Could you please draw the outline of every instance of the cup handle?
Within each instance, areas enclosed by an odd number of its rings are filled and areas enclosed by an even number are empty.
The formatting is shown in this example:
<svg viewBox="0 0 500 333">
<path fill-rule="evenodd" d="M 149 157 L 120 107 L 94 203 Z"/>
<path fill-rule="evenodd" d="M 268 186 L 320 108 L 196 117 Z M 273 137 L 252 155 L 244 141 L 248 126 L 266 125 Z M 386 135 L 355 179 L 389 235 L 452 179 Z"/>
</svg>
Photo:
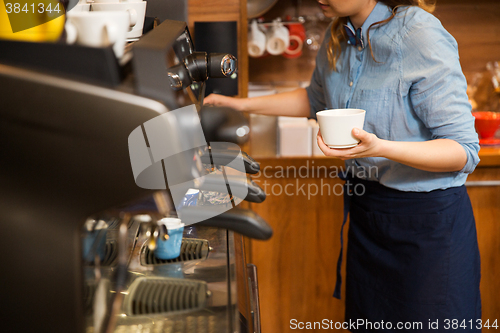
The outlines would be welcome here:
<svg viewBox="0 0 500 333">
<path fill-rule="evenodd" d="M 108 23 L 105 27 L 108 41 L 110 44 L 114 44 L 117 40 L 118 39 L 119 31 L 117 25 L 112 23 Z"/>
<path fill-rule="evenodd" d="M 132 8 L 127 9 L 127 11 L 129 14 L 130 27 L 132 27 L 136 25 L 138 16 L 136 10 Z"/>
<path fill-rule="evenodd" d="M 72 44 L 76 42 L 77 37 L 78 33 L 76 28 L 71 22 L 67 22 L 65 25 L 66 37 L 66 43 L 68 44 Z"/>
<path fill-rule="evenodd" d="M 254 19 L 251 23 L 251 31 L 253 34 L 258 33 L 259 28 L 258 27 L 258 22 Z"/>
</svg>

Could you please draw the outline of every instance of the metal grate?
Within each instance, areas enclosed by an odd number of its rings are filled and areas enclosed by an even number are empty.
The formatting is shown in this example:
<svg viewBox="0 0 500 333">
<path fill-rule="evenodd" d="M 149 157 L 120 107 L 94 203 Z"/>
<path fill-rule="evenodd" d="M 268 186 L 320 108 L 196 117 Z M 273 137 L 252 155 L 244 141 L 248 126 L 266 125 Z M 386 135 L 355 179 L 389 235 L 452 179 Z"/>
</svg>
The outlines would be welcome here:
<svg viewBox="0 0 500 333">
<path fill-rule="evenodd" d="M 105 255 L 101 265 L 107 267 L 115 266 L 117 261 L 118 254 L 118 250 L 116 242 L 114 240 L 106 242 L 106 246 Z"/>
<path fill-rule="evenodd" d="M 146 315 L 181 311 L 198 310 L 205 307 L 208 295 L 206 282 L 202 281 L 180 279 L 168 278 L 158 278 L 139 278 L 132 284 L 129 293 L 126 297 L 124 304 L 125 304 L 126 312 L 130 315 Z"/>
<path fill-rule="evenodd" d="M 167 260 L 159 259 L 154 255 L 154 251 L 151 251 L 146 245 L 142 249 L 142 256 L 141 256 L 143 265 L 160 265 L 172 263 L 182 262 L 196 260 L 203 260 L 207 258 L 209 251 L 209 244 L 207 240 L 202 239 L 184 238 L 181 244 L 180 256 L 176 258 Z"/>
<path fill-rule="evenodd" d="M 121 219 L 119 218 L 112 218 L 106 221 L 106 222 L 108 225 L 108 230 L 118 230 L 121 223 Z M 134 219 L 130 219 L 130 220 L 128 223 L 127 228 L 130 229 L 134 222 Z"/>
<path fill-rule="evenodd" d="M 105 252 L 103 260 L 100 263 L 101 267 L 111 267 L 116 266 L 117 262 L 118 252 L 118 248 L 115 240 L 108 240 L 106 243 L 105 248 Z M 93 262 L 86 262 L 86 265 L 93 266 L 96 264 Z"/>
</svg>

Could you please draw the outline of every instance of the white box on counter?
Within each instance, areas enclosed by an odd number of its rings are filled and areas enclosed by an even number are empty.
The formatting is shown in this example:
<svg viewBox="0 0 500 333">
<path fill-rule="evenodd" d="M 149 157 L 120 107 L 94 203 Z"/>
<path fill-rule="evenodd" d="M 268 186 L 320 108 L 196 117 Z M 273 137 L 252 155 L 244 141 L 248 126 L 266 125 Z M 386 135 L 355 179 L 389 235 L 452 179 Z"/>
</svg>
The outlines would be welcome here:
<svg viewBox="0 0 500 333">
<path fill-rule="evenodd" d="M 278 155 L 283 157 L 302 156 L 312 156 L 312 130 L 308 123 L 308 119 L 304 117 L 278 117 Z"/>
</svg>

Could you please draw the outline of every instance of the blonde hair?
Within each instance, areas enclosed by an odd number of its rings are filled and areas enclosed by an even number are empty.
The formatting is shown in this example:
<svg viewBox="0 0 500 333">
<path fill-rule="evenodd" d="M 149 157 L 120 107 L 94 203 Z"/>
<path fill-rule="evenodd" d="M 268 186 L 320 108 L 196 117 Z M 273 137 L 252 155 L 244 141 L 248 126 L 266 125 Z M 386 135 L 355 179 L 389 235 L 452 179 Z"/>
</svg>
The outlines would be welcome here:
<svg viewBox="0 0 500 333">
<path fill-rule="evenodd" d="M 327 51 L 329 63 L 332 70 L 336 70 L 336 65 L 341 53 L 341 43 L 347 39 L 346 33 L 343 27 L 348 21 L 348 17 L 340 17 L 335 19 L 331 27 L 331 33 Z M 387 19 L 373 23 L 368 27 L 367 34 L 368 44 L 372 58 L 375 60 L 369 35 L 371 28 L 376 25 L 382 25 L 388 22 L 394 18 L 399 8 L 403 6 L 417 6 L 431 13 L 434 12 L 436 0 L 377 0 L 377 2 L 381 2 L 392 8 L 392 15 Z"/>
</svg>

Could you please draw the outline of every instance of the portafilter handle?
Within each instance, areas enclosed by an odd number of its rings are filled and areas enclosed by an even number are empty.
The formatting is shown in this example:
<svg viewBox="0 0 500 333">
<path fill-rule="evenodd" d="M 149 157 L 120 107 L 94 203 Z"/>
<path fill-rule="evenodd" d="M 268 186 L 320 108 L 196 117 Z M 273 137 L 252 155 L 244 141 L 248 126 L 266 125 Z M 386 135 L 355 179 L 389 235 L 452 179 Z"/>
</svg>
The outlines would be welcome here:
<svg viewBox="0 0 500 333">
<path fill-rule="evenodd" d="M 272 237 L 273 231 L 269 224 L 257 214 L 251 210 L 235 207 L 217 215 L 216 215 L 220 210 L 220 208 L 216 206 L 185 206 L 180 211 L 180 216 L 183 222 L 187 225 L 194 223 L 201 226 L 209 226 L 231 230 L 249 238 L 262 240 L 266 240 Z M 207 219 L 203 219 L 207 216 L 214 216 Z"/>
<path fill-rule="evenodd" d="M 218 175 L 207 175 L 199 188 L 200 190 L 224 193 L 228 192 L 228 185 L 235 196 L 235 193 L 247 193 L 243 200 L 254 203 L 262 203 L 266 198 L 266 194 L 259 185 L 258 185 L 245 175 L 241 176 L 233 175 L 226 175 L 222 178 Z"/>
<path fill-rule="evenodd" d="M 217 166 L 225 166 L 229 164 L 236 159 L 240 159 L 243 161 L 245 170 L 244 171 L 248 174 L 257 174 L 260 170 L 260 164 L 248 155 L 247 153 L 233 150 L 216 148 L 211 145 L 211 149 L 200 156 L 202 163 L 208 164 L 212 164 L 212 162 Z"/>
</svg>

